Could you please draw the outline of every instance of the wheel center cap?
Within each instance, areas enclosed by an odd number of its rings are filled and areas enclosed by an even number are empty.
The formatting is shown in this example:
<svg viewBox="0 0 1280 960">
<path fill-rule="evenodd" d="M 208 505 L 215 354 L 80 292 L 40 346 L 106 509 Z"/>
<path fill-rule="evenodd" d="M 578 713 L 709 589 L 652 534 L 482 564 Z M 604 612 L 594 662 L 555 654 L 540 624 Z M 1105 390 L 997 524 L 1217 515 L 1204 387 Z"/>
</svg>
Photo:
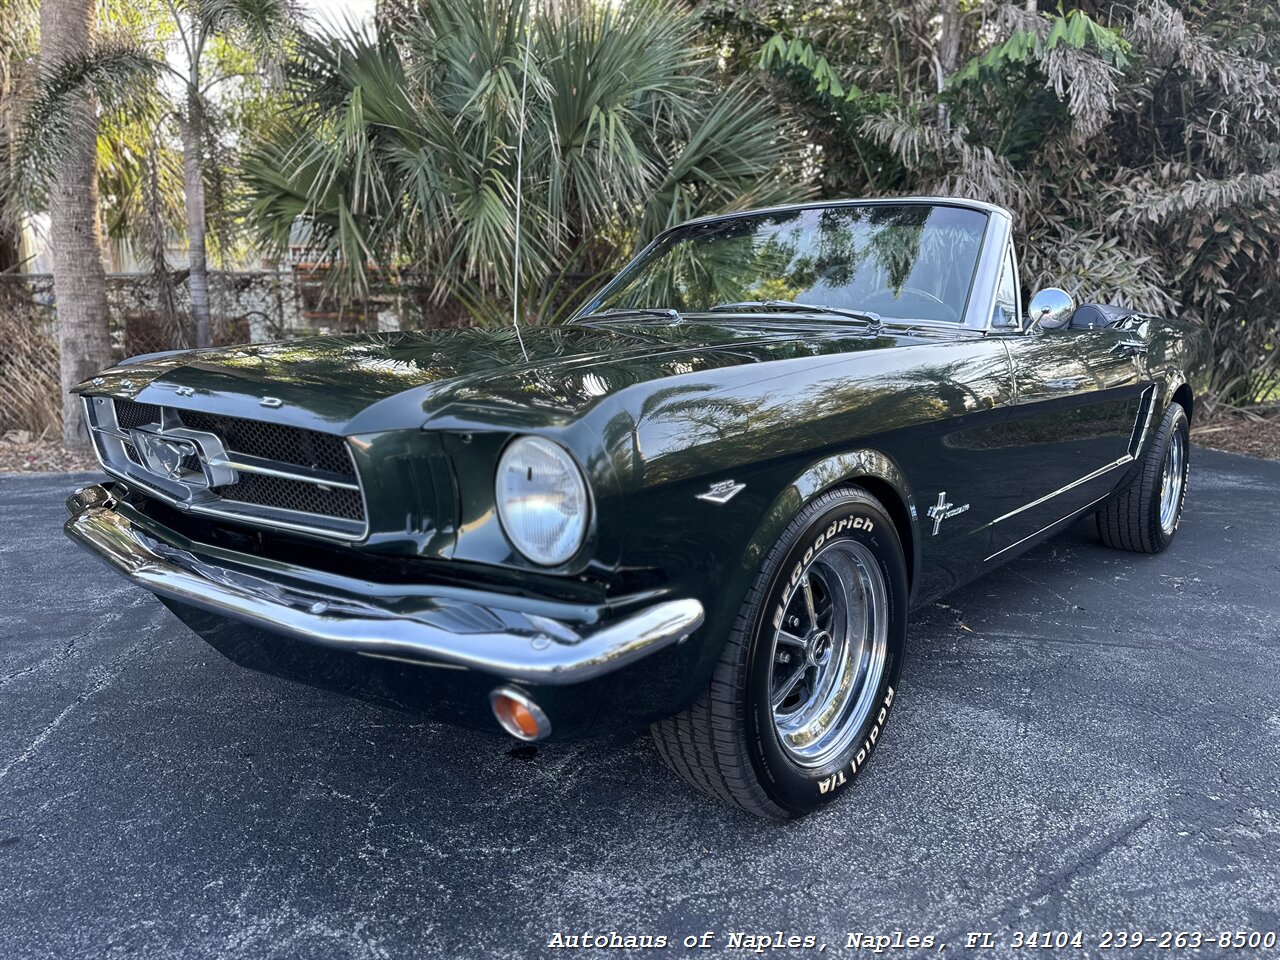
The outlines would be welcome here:
<svg viewBox="0 0 1280 960">
<path fill-rule="evenodd" d="M 806 648 L 806 655 L 811 664 L 815 666 L 825 666 L 830 659 L 832 651 L 832 637 L 828 632 L 820 630 L 814 632 L 809 639 Z"/>
</svg>

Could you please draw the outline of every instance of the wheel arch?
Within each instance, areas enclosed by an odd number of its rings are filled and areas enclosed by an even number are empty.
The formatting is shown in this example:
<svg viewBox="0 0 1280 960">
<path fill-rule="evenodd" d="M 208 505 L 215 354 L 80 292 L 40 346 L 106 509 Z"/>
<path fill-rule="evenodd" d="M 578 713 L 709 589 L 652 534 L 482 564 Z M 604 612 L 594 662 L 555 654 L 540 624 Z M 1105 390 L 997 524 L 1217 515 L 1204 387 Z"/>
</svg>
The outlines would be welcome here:
<svg viewBox="0 0 1280 960">
<path fill-rule="evenodd" d="M 849 478 L 838 486 L 859 487 L 871 494 L 883 504 L 892 519 L 904 552 L 908 582 L 908 592 L 913 591 L 917 578 L 916 560 L 918 555 L 915 526 L 912 521 L 914 514 L 914 505 L 908 505 L 909 493 L 904 493 L 886 479 L 876 475 L 861 475 Z"/>
<path fill-rule="evenodd" d="M 892 519 L 904 552 L 908 577 L 908 589 L 912 590 L 918 581 L 920 552 L 915 503 L 904 473 L 888 455 L 873 449 L 859 449 L 823 458 L 811 464 L 780 492 L 763 516 L 744 554 L 744 567 L 754 573 L 760 561 L 796 515 L 819 495 L 839 487 L 860 487 L 880 501 Z"/>
<path fill-rule="evenodd" d="M 1189 383 L 1183 381 L 1173 392 L 1171 398 L 1171 402 L 1180 404 L 1184 408 L 1189 423 L 1193 420 L 1194 404 L 1194 398 L 1192 389 Z"/>
</svg>

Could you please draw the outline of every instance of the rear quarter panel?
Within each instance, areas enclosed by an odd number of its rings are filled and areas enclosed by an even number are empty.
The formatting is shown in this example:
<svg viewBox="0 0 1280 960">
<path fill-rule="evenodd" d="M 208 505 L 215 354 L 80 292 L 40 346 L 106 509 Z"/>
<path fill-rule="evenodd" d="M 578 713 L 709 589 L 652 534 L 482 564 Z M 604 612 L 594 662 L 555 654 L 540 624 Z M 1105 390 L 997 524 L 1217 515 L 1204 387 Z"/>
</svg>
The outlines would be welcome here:
<svg viewBox="0 0 1280 960">
<path fill-rule="evenodd" d="M 1208 392 L 1212 371 L 1212 339 L 1208 328 L 1186 321 L 1174 319 L 1154 319 L 1147 322 L 1146 336 L 1148 341 L 1147 363 L 1150 376 L 1164 386 L 1163 394 L 1164 404 L 1170 402 L 1177 389 L 1184 384 L 1190 387 L 1194 401 L 1198 403 Z"/>
</svg>

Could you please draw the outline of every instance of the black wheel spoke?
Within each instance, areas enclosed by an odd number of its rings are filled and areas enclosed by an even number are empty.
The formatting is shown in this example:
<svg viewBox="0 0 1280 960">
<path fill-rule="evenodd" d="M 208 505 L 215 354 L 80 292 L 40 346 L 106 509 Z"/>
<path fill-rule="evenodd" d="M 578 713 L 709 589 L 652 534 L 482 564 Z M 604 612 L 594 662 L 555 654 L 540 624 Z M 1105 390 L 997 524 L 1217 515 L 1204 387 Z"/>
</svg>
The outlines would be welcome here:
<svg viewBox="0 0 1280 960">
<path fill-rule="evenodd" d="M 802 637 L 793 634 L 782 629 L 778 629 L 777 634 L 777 643 L 781 646 L 791 646 L 803 649 L 806 647 L 806 640 Z"/>
<path fill-rule="evenodd" d="M 772 704 L 775 709 L 781 706 L 800 683 L 803 679 L 808 670 L 808 663 L 802 663 L 774 693 L 771 699 Z"/>
<path fill-rule="evenodd" d="M 829 594 L 824 591 L 815 604 L 818 628 L 829 630 L 831 629 L 831 615 L 833 611 L 833 602 Z"/>
</svg>

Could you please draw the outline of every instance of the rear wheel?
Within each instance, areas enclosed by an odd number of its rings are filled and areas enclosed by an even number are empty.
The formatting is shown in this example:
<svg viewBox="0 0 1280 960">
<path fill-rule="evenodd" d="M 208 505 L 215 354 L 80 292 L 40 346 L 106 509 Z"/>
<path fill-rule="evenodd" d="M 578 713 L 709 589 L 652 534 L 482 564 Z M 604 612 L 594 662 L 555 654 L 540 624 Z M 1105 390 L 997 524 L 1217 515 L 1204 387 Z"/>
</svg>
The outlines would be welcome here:
<svg viewBox="0 0 1280 960">
<path fill-rule="evenodd" d="M 1189 448 L 1189 423 L 1184 408 L 1177 402 L 1169 404 L 1157 431 L 1129 481 L 1112 495 L 1096 515 L 1099 534 L 1104 543 L 1113 548 L 1155 554 L 1167 548 L 1176 533 L 1185 499 Z"/>
<path fill-rule="evenodd" d="M 673 769 L 696 788 L 759 816 L 781 819 L 802 815 L 832 800 L 861 770 L 878 742 L 893 703 L 905 638 L 907 596 L 905 559 L 893 523 L 881 504 L 863 490 L 839 489 L 820 496 L 794 519 L 766 557 L 744 603 L 708 688 L 686 712 L 652 726 L 658 748 Z"/>
</svg>

